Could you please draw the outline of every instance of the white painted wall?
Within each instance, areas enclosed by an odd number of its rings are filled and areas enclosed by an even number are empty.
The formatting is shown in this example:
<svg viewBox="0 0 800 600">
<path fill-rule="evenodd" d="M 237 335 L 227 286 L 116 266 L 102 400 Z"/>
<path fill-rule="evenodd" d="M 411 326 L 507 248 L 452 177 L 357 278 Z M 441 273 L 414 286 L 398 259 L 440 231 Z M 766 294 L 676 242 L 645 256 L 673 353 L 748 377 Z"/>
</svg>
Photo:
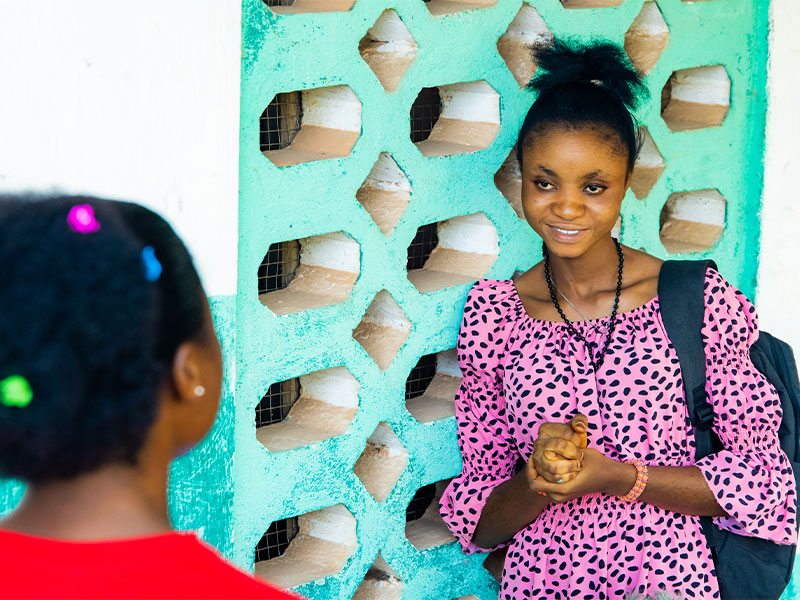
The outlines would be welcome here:
<svg viewBox="0 0 800 600">
<path fill-rule="evenodd" d="M 800 3 L 795 0 L 771 0 L 772 31 L 770 39 L 769 96 L 764 200 L 763 204 L 761 249 L 757 303 L 763 329 L 773 332 L 792 344 L 796 354 L 800 358 L 800 235 L 800 108 L 800 37 L 796 34 L 800 27 Z"/>
<path fill-rule="evenodd" d="M 195 0 L 190 3 L 167 0 L 108 1 L 104 0 L 0 0 L 0 191 L 55 189 L 137 201 L 156 209 L 169 220 L 191 248 L 209 296 L 235 293 L 237 249 L 237 231 L 241 12 L 238 0 Z"/>
</svg>

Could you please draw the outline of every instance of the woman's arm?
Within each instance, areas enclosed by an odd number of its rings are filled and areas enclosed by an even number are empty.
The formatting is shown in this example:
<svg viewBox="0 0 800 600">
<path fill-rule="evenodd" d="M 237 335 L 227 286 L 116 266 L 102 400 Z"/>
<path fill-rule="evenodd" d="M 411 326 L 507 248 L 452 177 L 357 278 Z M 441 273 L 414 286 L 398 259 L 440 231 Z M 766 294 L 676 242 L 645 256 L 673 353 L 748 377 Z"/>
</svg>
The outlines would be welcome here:
<svg viewBox="0 0 800 600">
<path fill-rule="evenodd" d="M 580 460 L 586 444 L 587 417 L 578 413 L 569 423 L 545 423 L 540 426 L 533 453 L 523 469 L 493 490 L 487 501 L 474 532 L 472 543 L 481 548 L 491 548 L 507 541 L 535 520 L 548 505 L 549 499 L 533 490 L 533 482 L 538 478 L 546 478 L 551 481 L 566 481 L 574 477 L 581 466 Z"/>
<path fill-rule="evenodd" d="M 648 468 L 648 480 L 645 489 L 637 500 L 681 514 L 703 516 L 726 516 L 725 512 L 720 506 L 699 469 L 695 466 L 673 467 L 654 466 Z M 613 466 L 609 469 L 610 475 L 606 493 L 621 496 L 626 495 L 631 489 L 636 479 L 636 469 L 631 465 L 612 460 Z"/>
<path fill-rule="evenodd" d="M 549 503 L 548 497 L 538 494 L 531 489 L 524 471 L 520 471 L 509 480 L 497 487 L 492 493 L 487 501 L 472 540 L 475 545 L 482 548 L 491 548 L 510 539 L 536 519 L 542 513 Z"/>
<path fill-rule="evenodd" d="M 706 480 L 699 469 L 693 466 L 677 467 L 664 467 L 654 466 L 648 468 L 648 480 L 645 489 L 637 500 L 678 513 L 701 516 L 726 516 L 725 512 L 718 503 Z M 541 478 L 534 480 L 532 485 L 533 491 L 544 491 L 553 502 L 562 503 L 573 498 L 593 493 L 601 493 L 609 495 L 624 496 L 630 491 L 636 480 L 636 469 L 632 466 L 606 457 L 595 449 L 585 449 L 582 463 L 583 467 L 573 480 L 561 484 L 551 483 Z"/>
</svg>

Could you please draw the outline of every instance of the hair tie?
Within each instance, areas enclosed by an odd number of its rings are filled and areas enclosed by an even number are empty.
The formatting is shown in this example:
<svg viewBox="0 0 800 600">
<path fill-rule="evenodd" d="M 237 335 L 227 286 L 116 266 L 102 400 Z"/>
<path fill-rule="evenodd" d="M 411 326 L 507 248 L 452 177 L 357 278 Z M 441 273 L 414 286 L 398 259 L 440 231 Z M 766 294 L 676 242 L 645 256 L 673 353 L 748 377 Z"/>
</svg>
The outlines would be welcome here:
<svg viewBox="0 0 800 600">
<path fill-rule="evenodd" d="M 94 210 L 92 206 L 88 204 L 74 205 L 70 210 L 67 217 L 67 223 L 72 230 L 80 234 L 87 234 L 94 233 L 100 230 L 101 226 L 95 216 Z"/>
<path fill-rule="evenodd" d="M 12 375 L 0 381 L 0 404 L 10 407 L 22 408 L 30 404 L 33 397 L 33 392 L 30 385 L 26 379 L 19 375 Z"/>
<path fill-rule="evenodd" d="M 154 248 L 148 245 L 143 249 L 141 254 L 145 269 L 145 276 L 148 281 L 153 282 L 158 280 L 163 270 L 163 268 L 160 262 L 156 257 Z"/>
</svg>

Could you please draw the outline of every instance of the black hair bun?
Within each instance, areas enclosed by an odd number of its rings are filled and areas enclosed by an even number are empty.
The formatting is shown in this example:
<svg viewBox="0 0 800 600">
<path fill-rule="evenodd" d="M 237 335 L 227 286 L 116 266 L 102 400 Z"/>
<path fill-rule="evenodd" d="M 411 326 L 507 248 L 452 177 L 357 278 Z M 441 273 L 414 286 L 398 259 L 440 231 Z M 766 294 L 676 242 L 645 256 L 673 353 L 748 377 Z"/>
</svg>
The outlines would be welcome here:
<svg viewBox="0 0 800 600">
<path fill-rule="evenodd" d="M 533 49 L 534 57 L 538 64 L 538 69 L 528 88 L 541 92 L 563 85 L 591 83 L 597 85 L 620 100 L 630 110 L 635 109 L 640 98 L 647 95 L 647 89 L 642 80 L 641 76 L 632 65 L 627 55 L 621 47 L 611 42 L 603 40 L 589 42 L 567 39 L 555 39 L 552 45 L 540 45 Z"/>
</svg>

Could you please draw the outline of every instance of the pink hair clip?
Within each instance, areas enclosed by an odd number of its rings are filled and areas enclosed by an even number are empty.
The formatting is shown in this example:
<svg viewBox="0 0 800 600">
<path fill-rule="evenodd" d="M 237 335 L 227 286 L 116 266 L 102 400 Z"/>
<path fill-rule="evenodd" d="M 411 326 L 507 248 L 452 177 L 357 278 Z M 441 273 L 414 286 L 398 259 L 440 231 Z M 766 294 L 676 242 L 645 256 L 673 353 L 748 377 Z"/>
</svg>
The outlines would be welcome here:
<svg viewBox="0 0 800 600">
<path fill-rule="evenodd" d="M 67 217 L 67 223 L 72 230 L 80 234 L 88 234 L 97 232 L 101 227 L 95 216 L 94 210 L 92 206 L 87 204 L 74 205 L 70 210 Z"/>
</svg>

